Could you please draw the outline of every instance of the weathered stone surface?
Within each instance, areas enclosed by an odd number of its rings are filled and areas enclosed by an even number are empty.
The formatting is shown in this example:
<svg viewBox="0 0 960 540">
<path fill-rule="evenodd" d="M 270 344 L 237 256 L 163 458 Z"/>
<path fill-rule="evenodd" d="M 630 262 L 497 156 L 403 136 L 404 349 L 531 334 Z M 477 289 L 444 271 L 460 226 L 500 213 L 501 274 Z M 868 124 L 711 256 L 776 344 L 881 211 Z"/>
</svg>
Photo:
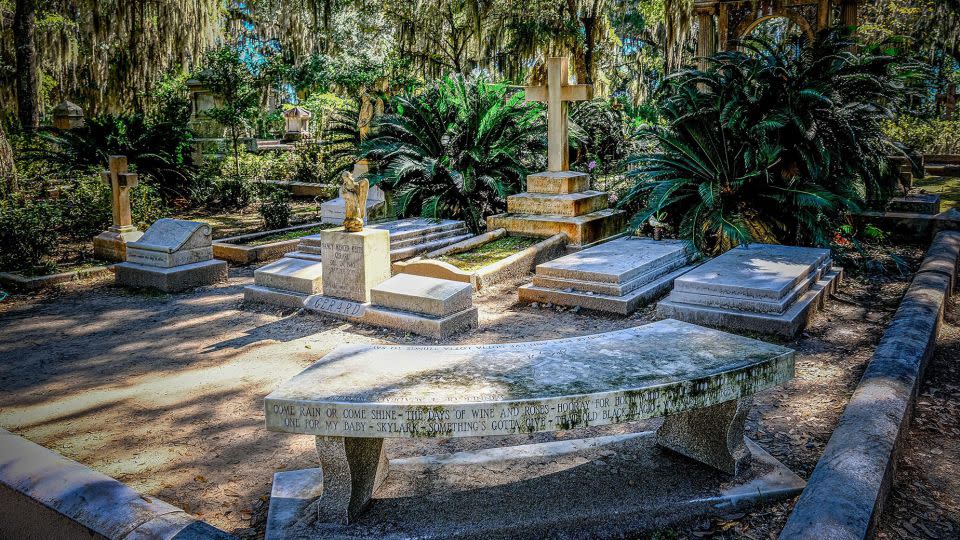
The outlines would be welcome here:
<svg viewBox="0 0 960 540">
<path fill-rule="evenodd" d="M 345 217 L 345 204 L 342 197 L 338 197 L 321 203 L 321 223 L 330 224 L 342 225 Z M 369 191 L 368 198 L 365 205 L 368 217 L 376 217 L 385 206 L 385 193 L 377 186 L 372 186 Z"/>
<path fill-rule="evenodd" d="M 811 476 L 807 489 L 803 492 L 781 534 L 780 539 L 818 540 L 825 538 L 841 540 L 858 540 L 871 537 L 893 480 L 894 464 L 901 443 L 909 426 L 910 418 L 926 365 L 933 353 L 950 283 L 949 276 L 936 272 L 921 272 L 916 275 L 878 346 Z"/>
<path fill-rule="evenodd" d="M 528 192 L 532 193 L 555 194 L 566 194 L 582 192 L 590 189 L 590 176 L 585 173 L 574 171 L 562 171 L 560 172 L 542 172 L 528 175 L 526 188 Z"/>
<path fill-rule="evenodd" d="M 435 317 L 445 317 L 472 307 L 472 296 L 473 288 L 470 284 L 442 279 L 406 274 L 399 274 L 370 289 L 371 305 L 390 309 L 428 315 Z"/>
<path fill-rule="evenodd" d="M 0 428 L 0 516 L 0 538 L 87 538 L 130 539 L 153 538 L 192 538 L 227 539 L 231 536 L 191 517 L 178 508 L 157 499 L 143 496 L 126 485 L 8 432 Z M 191 532 L 203 533 L 190 537 Z"/>
<path fill-rule="evenodd" d="M 288 536 L 287 529 L 295 528 L 300 520 L 309 524 L 311 515 L 307 512 L 312 503 L 321 497 L 324 488 L 322 471 L 319 467 L 292 471 L 284 471 L 275 473 L 273 478 L 268 513 L 268 518 L 264 540 L 286 540 Z"/>
<path fill-rule="evenodd" d="M 256 285 L 245 286 L 243 291 L 244 295 L 243 302 L 251 304 L 260 303 L 298 310 L 304 307 L 304 303 L 309 296 L 305 294 L 286 290 L 263 287 Z"/>
<path fill-rule="evenodd" d="M 505 228 L 512 234 L 527 236 L 545 237 L 560 233 L 566 234 L 569 238 L 569 246 L 580 247 L 598 242 L 621 232 L 627 223 L 627 214 L 621 210 L 607 209 L 575 217 L 559 216 L 550 216 L 527 214 L 504 214 L 494 215 L 487 218 L 487 229 Z"/>
<path fill-rule="evenodd" d="M 401 260 L 463 241 L 472 237 L 462 221 L 446 220 L 433 220 L 418 218 L 410 218 L 367 226 L 367 229 L 387 231 L 390 236 L 390 255 L 391 261 Z M 317 262 L 322 261 L 322 245 L 321 234 L 302 237 L 295 252 L 286 253 L 286 257 L 310 260 Z"/>
<path fill-rule="evenodd" d="M 953 292 L 957 285 L 958 263 L 960 263 L 960 232 L 954 231 L 944 231 L 937 234 L 927 252 L 918 272 L 936 272 L 949 277 L 950 285 L 948 295 L 952 296 Z"/>
<path fill-rule="evenodd" d="M 412 347 L 365 345 L 340 347 L 269 395 L 265 402 L 267 428 L 275 431 L 349 437 L 451 437 L 527 433 L 626 422 L 677 413 L 744 397 L 786 381 L 793 376 L 793 351 L 783 347 L 671 320 L 619 331 L 570 339 L 515 344 L 439 347 Z M 690 385 L 695 378 L 704 387 Z"/>
<path fill-rule="evenodd" d="M 323 496 L 314 502 L 319 522 L 348 524 L 368 503 L 374 492 L 386 476 L 388 469 L 388 462 L 383 450 L 383 438 L 327 437 L 317 437 L 316 444 L 323 474 Z"/>
<path fill-rule="evenodd" d="M 136 288 L 152 288 L 167 292 L 180 292 L 196 287 L 209 285 L 228 280 L 228 266 L 226 261 L 214 260 L 207 261 L 169 268 L 163 268 L 151 267 L 127 262 L 115 264 L 116 279 L 117 283 L 126 286 Z"/>
<path fill-rule="evenodd" d="M 658 312 L 664 316 L 715 327 L 782 335 L 791 338 L 801 331 L 828 295 L 832 293 L 840 276 L 839 272 L 833 271 L 829 250 L 775 245 L 754 244 L 733 249 L 685 274 L 675 279 L 673 292 L 658 304 Z"/>
<path fill-rule="evenodd" d="M 744 438 L 744 423 L 752 403 L 752 396 L 699 409 L 667 416 L 657 432 L 657 444 L 663 446 L 732 475 L 739 474 L 749 457 Z"/>
<path fill-rule="evenodd" d="M 133 226 L 127 227 L 112 227 L 108 230 L 101 233 L 93 239 L 94 256 L 98 259 L 108 261 L 126 261 L 126 245 L 131 242 L 137 241 L 142 237 L 143 233 Z"/>
<path fill-rule="evenodd" d="M 511 213 L 544 215 L 577 216 L 608 208 L 608 194 L 593 190 L 567 194 L 557 194 L 523 193 L 512 195 L 507 198 L 507 211 Z"/>
<path fill-rule="evenodd" d="M 810 320 L 824 304 L 829 295 L 833 294 L 842 276 L 842 272 L 834 270 L 826 273 L 782 313 L 766 313 L 682 303 L 672 301 L 673 293 L 657 304 L 657 311 L 660 316 L 673 318 L 696 324 L 738 331 L 743 331 L 782 336 L 788 338 L 796 337 L 808 325 Z"/>
<path fill-rule="evenodd" d="M 161 268 L 171 268 L 211 260 L 213 256 L 213 250 L 212 246 L 178 250 L 171 252 L 141 249 L 134 247 L 138 243 L 132 243 L 127 245 L 126 256 L 126 262 Z"/>
<path fill-rule="evenodd" d="M 916 193 L 890 199 L 887 208 L 889 212 L 898 212 L 913 213 L 929 215 L 935 215 L 941 213 L 941 198 L 939 194 L 925 193 Z"/>
<path fill-rule="evenodd" d="M 655 241 L 651 239 L 626 237 L 614 240 L 550 261 L 537 265 L 533 284 L 521 287 L 518 292 L 521 301 L 573 306 L 625 315 L 632 313 L 641 305 L 650 302 L 669 290 L 675 278 L 692 268 L 688 264 L 690 257 L 688 244 L 677 241 Z"/>
<path fill-rule="evenodd" d="M 377 540 L 475 538 L 591 538 L 600 539 L 639 538 L 682 521 L 701 519 L 788 499 L 802 492 L 804 481 L 752 441 L 746 441 L 752 460 L 736 478 L 657 447 L 652 431 L 583 439 L 571 439 L 437 455 L 390 459 L 390 472 L 367 509 L 349 525 L 307 525 L 268 517 L 267 539 L 302 540 L 317 538 Z M 284 474 L 285 499 L 309 500 L 318 496 L 312 484 L 316 469 L 306 469 L 300 482 L 288 479 L 301 471 L 277 473 L 273 489 Z"/>
<path fill-rule="evenodd" d="M 440 317 L 422 315 L 417 313 L 394 310 L 373 305 L 366 307 L 363 317 L 359 322 L 363 323 L 421 335 L 435 339 L 444 339 L 459 332 L 477 327 L 479 322 L 478 311 L 476 307 L 471 307 Z"/>
<path fill-rule="evenodd" d="M 798 284 L 816 275 L 830 257 L 830 250 L 824 249 L 762 244 L 751 244 L 732 249 L 677 279 L 674 286 L 676 291 L 718 296 L 779 301 L 791 293 Z"/>
<path fill-rule="evenodd" d="M 295 292 L 307 295 L 320 293 L 322 289 L 323 268 L 322 263 L 302 259 L 284 258 L 264 266 L 254 271 L 254 282 L 257 286 Z"/>
<path fill-rule="evenodd" d="M 685 266 L 659 276 L 651 281 L 649 280 L 641 286 L 635 288 L 632 284 L 641 278 L 636 278 L 628 284 L 629 289 L 624 294 L 602 294 L 572 289 L 573 285 L 579 288 L 595 288 L 599 286 L 622 287 L 615 285 L 585 282 L 571 282 L 567 288 L 550 288 L 536 286 L 536 275 L 533 284 L 521 286 L 518 290 L 519 300 L 526 302 L 536 302 L 567 306 L 572 306 L 621 315 L 629 315 L 642 306 L 651 303 L 665 294 L 671 289 L 674 279 L 690 270 L 693 266 Z"/>
<path fill-rule="evenodd" d="M 688 243 L 668 240 L 660 241 L 644 238 L 627 237 L 614 240 L 538 265 L 537 270 L 538 275 L 572 280 L 621 284 L 666 266 L 683 266 L 690 258 Z"/>
<path fill-rule="evenodd" d="M 169 253 L 177 251 L 208 247 L 212 247 L 211 230 L 207 223 L 166 218 L 162 218 L 153 223 L 137 242 L 130 243 L 127 247 L 151 251 L 159 251 Z"/>
<path fill-rule="evenodd" d="M 346 299 L 361 302 L 370 302 L 370 289 L 388 279 L 390 275 L 389 234 L 383 230 L 367 228 L 358 232 L 350 233 L 340 230 L 321 231 L 324 255 L 323 296 Z"/>
</svg>

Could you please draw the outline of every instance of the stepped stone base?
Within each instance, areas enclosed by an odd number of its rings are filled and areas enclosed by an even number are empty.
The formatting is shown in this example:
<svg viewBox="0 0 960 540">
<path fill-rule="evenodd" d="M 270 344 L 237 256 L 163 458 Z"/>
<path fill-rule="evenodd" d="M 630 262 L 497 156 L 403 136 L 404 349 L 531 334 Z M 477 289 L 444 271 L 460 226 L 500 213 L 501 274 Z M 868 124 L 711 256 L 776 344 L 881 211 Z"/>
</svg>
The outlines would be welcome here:
<svg viewBox="0 0 960 540">
<path fill-rule="evenodd" d="M 487 217 L 488 230 L 503 228 L 512 234 L 527 236 L 546 237 L 561 233 L 566 234 L 570 240 L 569 247 L 579 248 L 602 240 L 621 232 L 626 225 L 628 217 L 622 210 L 607 209 L 578 216 L 537 215 L 531 214 L 501 214 Z"/>
<path fill-rule="evenodd" d="M 669 291 L 675 278 L 691 270 L 694 266 L 685 266 L 631 291 L 621 295 L 578 291 L 571 288 L 559 289 L 543 287 L 532 284 L 519 287 L 518 291 L 520 301 L 547 303 L 565 306 L 577 306 L 588 309 L 623 315 L 629 315 L 642 306 L 652 302 Z"/>
<path fill-rule="evenodd" d="M 544 172 L 527 175 L 527 192 L 531 193 L 552 194 L 569 194 L 587 191 L 590 189 L 590 178 L 588 174 L 574 171 L 565 171 L 561 172 Z"/>
<path fill-rule="evenodd" d="M 507 212 L 517 214 L 557 215 L 571 217 L 587 214 L 608 208 L 608 194 L 593 190 L 576 193 L 556 195 L 557 194 L 525 193 L 509 196 L 507 202 Z"/>
<path fill-rule="evenodd" d="M 244 303 L 257 303 L 268 304 L 293 309 L 301 309 L 308 295 L 301 293 L 263 287 L 256 285 L 252 285 L 244 287 Z"/>
<path fill-rule="evenodd" d="M 929 215 L 938 215 L 941 211 L 941 197 L 937 194 L 911 194 L 906 196 L 893 198 L 888 202 L 887 210 L 891 212 L 910 213 Z"/>
<path fill-rule="evenodd" d="M 322 264 L 311 260 L 284 258 L 257 269 L 254 273 L 254 283 L 261 287 L 301 293 L 305 296 L 320 293 L 322 289 Z"/>
<path fill-rule="evenodd" d="M 167 292 L 180 292 L 196 287 L 210 285 L 227 280 L 228 274 L 228 264 L 224 261 L 214 259 L 207 261 L 169 268 L 152 267 L 133 263 L 126 262 L 115 265 L 116 279 L 117 283 L 126 286 L 136 288 L 152 288 Z"/>
<path fill-rule="evenodd" d="M 399 274 L 370 289 L 370 304 L 319 295 L 310 296 L 302 303 L 306 310 L 355 322 L 418 334 L 437 339 L 442 339 L 460 331 L 478 327 L 478 309 L 472 306 L 472 284 L 455 281 L 407 274 Z"/>
<path fill-rule="evenodd" d="M 706 306 L 675 301 L 673 295 L 658 303 L 657 308 L 658 314 L 663 317 L 676 319 L 700 325 L 733 330 L 778 335 L 789 338 L 794 338 L 806 327 L 815 312 L 823 307 L 827 297 L 835 292 L 843 271 L 829 270 L 783 313 L 771 313 L 753 312 L 713 306 Z"/>
<path fill-rule="evenodd" d="M 126 259 L 126 244 L 137 241 L 143 236 L 142 232 L 131 226 L 132 227 L 112 227 L 108 230 L 101 233 L 93 239 L 94 256 L 98 259 L 108 261 L 115 261 L 124 262 Z"/>
</svg>

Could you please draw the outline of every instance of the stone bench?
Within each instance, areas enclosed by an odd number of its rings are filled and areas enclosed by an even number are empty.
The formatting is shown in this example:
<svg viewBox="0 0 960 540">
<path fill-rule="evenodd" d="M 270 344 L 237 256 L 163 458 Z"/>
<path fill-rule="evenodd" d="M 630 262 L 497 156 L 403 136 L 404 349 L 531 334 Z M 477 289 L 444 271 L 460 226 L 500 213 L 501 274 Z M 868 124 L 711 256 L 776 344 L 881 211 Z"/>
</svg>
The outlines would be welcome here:
<svg viewBox="0 0 960 540">
<path fill-rule="evenodd" d="M 782 384 L 794 376 L 794 352 L 787 348 L 678 321 L 668 320 L 603 334 L 549 341 L 495 345 L 447 346 L 396 346 L 362 345 L 340 346 L 265 398 L 266 426 L 271 431 L 316 435 L 322 475 L 322 496 L 316 501 L 319 521 L 346 524 L 357 518 L 387 474 L 389 463 L 383 451 L 384 438 L 442 438 L 528 434 L 622 423 L 665 416 L 655 442 L 731 475 L 750 457 L 743 437 L 744 421 L 754 393 Z"/>
</svg>

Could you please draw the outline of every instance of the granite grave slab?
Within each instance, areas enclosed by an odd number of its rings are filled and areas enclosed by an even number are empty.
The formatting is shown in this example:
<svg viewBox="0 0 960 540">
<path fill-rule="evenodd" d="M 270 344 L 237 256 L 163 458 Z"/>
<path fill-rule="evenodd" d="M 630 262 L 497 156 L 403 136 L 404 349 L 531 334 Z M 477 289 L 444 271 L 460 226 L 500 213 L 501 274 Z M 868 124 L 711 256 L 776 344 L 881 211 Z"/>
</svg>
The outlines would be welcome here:
<svg viewBox="0 0 960 540">
<path fill-rule="evenodd" d="M 518 291 L 520 301 L 546 303 L 568 306 L 574 306 L 624 315 L 628 315 L 642 305 L 649 303 L 669 290 L 674 279 L 693 268 L 691 264 L 692 250 L 686 242 L 669 240 L 657 241 L 646 238 L 626 237 L 610 241 L 555 260 L 537 265 L 532 284 L 521 286 Z"/>
<path fill-rule="evenodd" d="M 840 277 L 840 272 L 833 269 L 829 250 L 824 249 L 762 244 L 752 244 L 735 248 L 676 279 L 672 293 L 658 304 L 658 311 L 663 316 L 711 326 L 794 337 L 805 327 L 810 317 L 833 290 Z"/>
</svg>

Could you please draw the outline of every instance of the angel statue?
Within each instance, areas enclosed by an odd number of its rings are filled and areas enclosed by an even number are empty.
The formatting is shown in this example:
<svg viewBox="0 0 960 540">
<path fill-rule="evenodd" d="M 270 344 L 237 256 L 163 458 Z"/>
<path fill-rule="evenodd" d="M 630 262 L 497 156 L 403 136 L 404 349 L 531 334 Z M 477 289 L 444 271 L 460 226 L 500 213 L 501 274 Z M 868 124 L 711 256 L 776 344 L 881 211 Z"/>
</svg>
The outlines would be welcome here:
<svg viewBox="0 0 960 540">
<path fill-rule="evenodd" d="M 343 224 L 345 232 L 358 232 L 362 230 L 364 224 L 367 200 L 369 188 L 369 182 L 366 178 L 360 181 L 356 181 L 352 173 L 345 170 L 342 174 L 342 185 L 339 191 L 340 197 L 344 200 L 345 208 L 345 218 Z"/>
</svg>

